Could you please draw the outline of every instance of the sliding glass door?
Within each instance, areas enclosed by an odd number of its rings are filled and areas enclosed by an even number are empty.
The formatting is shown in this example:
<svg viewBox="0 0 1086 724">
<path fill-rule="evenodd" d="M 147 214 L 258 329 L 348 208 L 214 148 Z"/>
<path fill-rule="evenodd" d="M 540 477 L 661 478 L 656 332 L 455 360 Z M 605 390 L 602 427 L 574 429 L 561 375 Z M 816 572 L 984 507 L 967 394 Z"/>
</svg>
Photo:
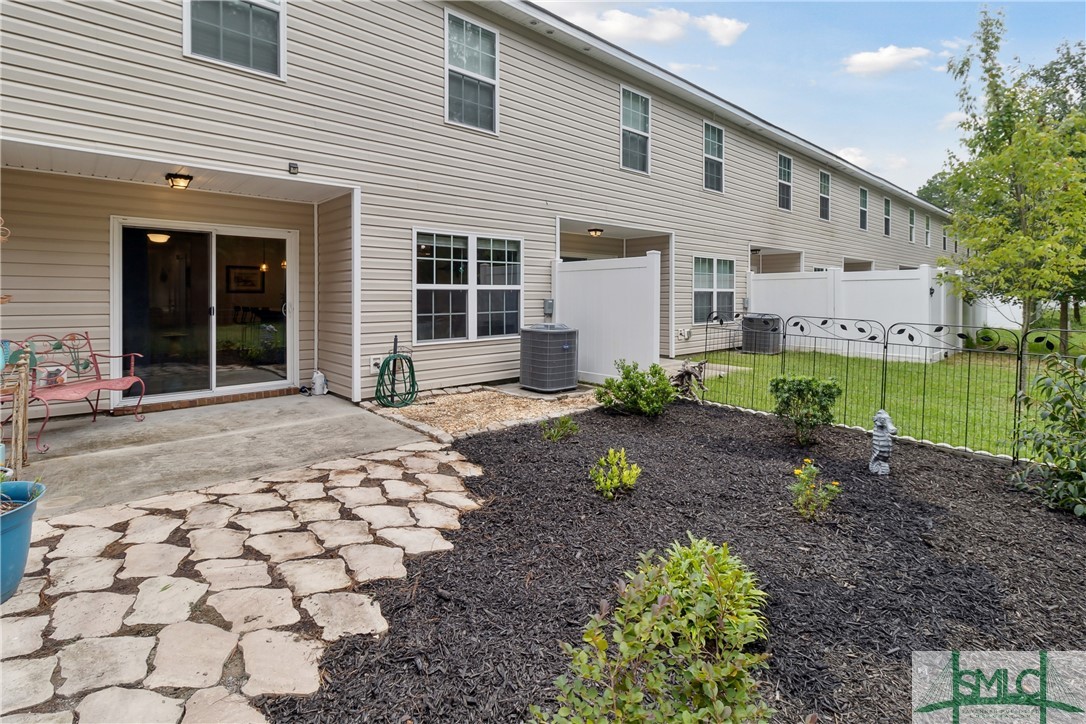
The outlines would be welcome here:
<svg viewBox="0 0 1086 724">
<path fill-rule="evenodd" d="M 121 235 L 121 341 L 124 352 L 139 352 L 144 357 L 137 359 L 137 374 L 146 381 L 148 395 L 180 396 L 229 388 L 286 384 L 290 377 L 289 358 L 291 292 L 288 288 L 288 245 L 286 236 L 257 236 L 146 226 L 125 226 Z"/>
</svg>

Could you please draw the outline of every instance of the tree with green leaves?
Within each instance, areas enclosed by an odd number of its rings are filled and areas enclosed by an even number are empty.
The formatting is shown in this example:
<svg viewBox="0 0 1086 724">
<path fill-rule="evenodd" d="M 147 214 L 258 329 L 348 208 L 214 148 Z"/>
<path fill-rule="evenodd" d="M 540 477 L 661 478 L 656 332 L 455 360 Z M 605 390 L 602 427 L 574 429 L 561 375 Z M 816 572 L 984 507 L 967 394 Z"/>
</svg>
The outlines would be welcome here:
<svg viewBox="0 0 1086 724">
<path fill-rule="evenodd" d="M 944 171 L 939 171 L 931 177 L 917 190 L 916 195 L 922 199 L 945 210 L 951 210 L 953 205 L 952 196 L 947 187 L 948 172 Z"/>
<path fill-rule="evenodd" d="M 953 214 L 949 230 L 971 253 L 957 262 L 962 274 L 949 277 L 962 293 L 1021 303 L 1023 307 L 1022 334 L 1028 332 L 1037 304 L 1069 294 L 1086 269 L 1086 114 L 1073 107 L 1060 119 L 1048 111 L 1053 98 L 1033 76 L 1004 65 L 998 58 L 1004 32 L 1003 16 L 983 10 L 974 42 L 962 57 L 950 60 L 947 68 L 961 85 L 958 95 L 965 118 L 962 122 L 964 158 L 950 157 L 944 185 L 950 195 Z"/>
</svg>

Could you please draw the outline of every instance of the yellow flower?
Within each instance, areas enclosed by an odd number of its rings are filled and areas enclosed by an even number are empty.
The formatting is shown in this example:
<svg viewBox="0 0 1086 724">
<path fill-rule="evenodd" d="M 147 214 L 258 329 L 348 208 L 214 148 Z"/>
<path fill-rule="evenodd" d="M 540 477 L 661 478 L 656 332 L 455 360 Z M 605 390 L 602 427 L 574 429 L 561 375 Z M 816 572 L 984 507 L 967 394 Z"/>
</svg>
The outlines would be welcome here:
<svg viewBox="0 0 1086 724">
<path fill-rule="evenodd" d="M 839 486 L 839 482 L 838 481 L 834 481 L 830 484 L 834 486 Z"/>
<path fill-rule="evenodd" d="M 806 464 L 812 464 L 813 461 L 812 460 L 808 458 L 804 458 L 803 461 Z"/>
<path fill-rule="evenodd" d="M 814 490 L 816 488 L 815 484 L 812 484 L 809 486 L 811 490 Z"/>
<path fill-rule="evenodd" d="M 802 470 L 798 469 L 796 469 L 793 471 L 795 475 L 799 476 L 803 474 Z"/>
</svg>

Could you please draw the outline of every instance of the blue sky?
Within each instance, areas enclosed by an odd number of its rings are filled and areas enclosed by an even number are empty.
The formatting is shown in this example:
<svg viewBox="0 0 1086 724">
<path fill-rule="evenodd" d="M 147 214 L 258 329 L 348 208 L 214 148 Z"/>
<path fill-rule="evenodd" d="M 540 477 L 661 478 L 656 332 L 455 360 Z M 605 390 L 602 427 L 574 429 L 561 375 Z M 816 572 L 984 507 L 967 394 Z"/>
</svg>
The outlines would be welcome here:
<svg viewBox="0 0 1086 724">
<path fill-rule="evenodd" d="M 944 165 L 948 150 L 958 148 L 956 83 L 945 71 L 946 56 L 962 53 L 975 32 L 982 2 L 587 2 L 536 0 L 547 9 L 711 91 L 761 117 L 838 154 L 912 192 Z M 1004 63 L 1012 63 L 1017 56 L 1023 65 L 1042 64 L 1053 58 L 1060 41 L 1078 42 L 1086 38 L 1086 3 L 1081 1 L 988 3 L 989 9 L 1005 11 Z"/>
</svg>

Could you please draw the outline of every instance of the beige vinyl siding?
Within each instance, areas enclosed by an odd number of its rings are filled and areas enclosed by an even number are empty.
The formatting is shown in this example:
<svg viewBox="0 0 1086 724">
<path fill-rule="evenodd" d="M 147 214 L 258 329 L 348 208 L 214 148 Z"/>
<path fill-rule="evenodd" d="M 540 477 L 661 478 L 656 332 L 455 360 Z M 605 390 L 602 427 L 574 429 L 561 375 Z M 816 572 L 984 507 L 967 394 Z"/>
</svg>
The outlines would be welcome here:
<svg viewBox="0 0 1086 724">
<path fill-rule="evenodd" d="M 760 269 L 761 273 L 778 273 L 803 271 L 801 264 L 800 255 L 797 253 L 775 253 L 771 254 L 762 254 L 760 261 Z"/>
<path fill-rule="evenodd" d="M 351 290 L 352 232 L 351 228 L 352 196 L 348 194 L 316 206 L 319 243 L 317 267 L 317 314 L 319 354 L 318 367 L 326 376 L 330 392 L 350 399 L 352 390 L 352 335 Z M 302 380 L 308 379 L 303 370 Z"/>
<path fill-rule="evenodd" d="M 311 205 L 195 191 L 175 191 L 164 187 L 6 169 L 0 177 L 3 223 L 12 233 L 0 251 L 0 288 L 14 299 L 0 308 L 3 338 L 16 339 L 39 333 L 55 335 L 87 331 L 97 352 L 117 354 L 142 350 L 111 350 L 109 342 L 110 306 L 109 293 L 111 216 L 295 230 L 299 231 L 299 352 L 303 364 L 313 356 L 313 245 Z M 87 412 L 86 405 L 56 407 L 56 412 Z"/>
<path fill-rule="evenodd" d="M 687 320 L 692 312 L 691 257 L 701 255 L 735 258 L 737 309 L 744 295 L 750 245 L 805 249 L 809 264 L 845 255 L 874 259 L 876 269 L 935 260 L 934 250 L 898 239 L 881 236 L 881 190 L 865 180 L 872 197 L 869 231 L 857 229 L 857 181 L 844 171 L 752 134 L 655 86 L 631 79 L 592 57 L 468 3 L 455 3 L 457 12 L 500 30 L 500 128 L 495 136 L 444 123 L 444 6 L 439 3 L 292 2 L 289 7 L 288 80 L 284 83 L 181 56 L 181 2 L 41 3 L 30 0 L 9 0 L 2 5 L 5 37 L 5 133 L 13 137 L 262 173 L 285 169 L 287 160 L 299 163 L 304 173 L 362 188 L 361 343 L 363 397 L 372 396 L 375 381 L 365 361 L 390 350 L 394 336 L 412 344 L 412 228 L 483 233 L 523 240 L 523 323 L 542 322 L 542 301 L 551 295 L 550 262 L 555 256 L 555 218 L 606 219 L 625 226 L 675 234 L 675 320 Z M 413 345 L 418 377 L 424 389 L 518 376 L 519 342 L 516 338 Z M 620 88 L 623 84 L 652 96 L 651 175 L 620 169 Z M 703 121 L 725 127 L 725 194 L 703 191 Z M 776 206 L 776 161 L 779 150 L 793 157 L 793 211 L 784 213 Z M 818 219 L 818 168 L 832 173 L 832 222 Z M 662 325 L 663 352 L 675 329 Z M 907 206 L 895 198 L 895 214 Z M 678 350 L 695 351 L 696 340 Z"/>
<path fill-rule="evenodd" d="M 623 257 L 624 239 L 603 237 L 595 238 L 581 234 L 562 234 L 561 241 L 561 256 L 591 260 Z"/>
</svg>

